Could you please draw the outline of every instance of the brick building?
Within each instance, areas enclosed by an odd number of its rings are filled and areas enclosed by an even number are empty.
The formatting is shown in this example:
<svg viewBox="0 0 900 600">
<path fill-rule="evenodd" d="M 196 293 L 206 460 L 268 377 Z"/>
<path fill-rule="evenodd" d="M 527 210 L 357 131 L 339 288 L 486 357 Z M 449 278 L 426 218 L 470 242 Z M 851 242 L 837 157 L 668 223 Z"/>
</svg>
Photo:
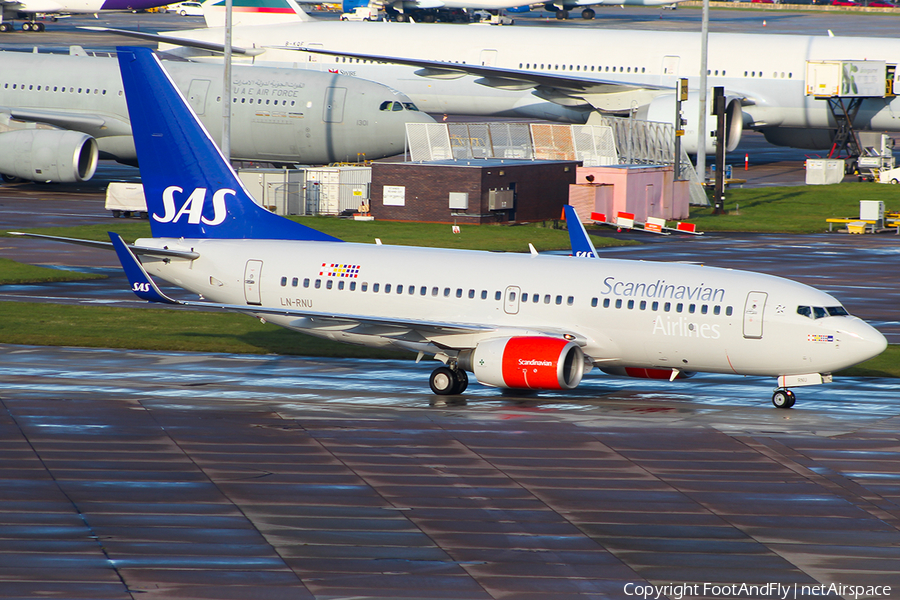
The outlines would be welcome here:
<svg viewBox="0 0 900 600">
<path fill-rule="evenodd" d="M 502 159 L 478 159 L 474 160 L 448 160 L 425 163 L 399 163 L 377 162 L 372 165 L 372 178 L 370 212 L 378 220 L 399 220 L 469 224 L 539 221 L 559 218 L 563 205 L 568 203 L 569 185 L 575 183 L 577 161 L 537 161 Z"/>
</svg>

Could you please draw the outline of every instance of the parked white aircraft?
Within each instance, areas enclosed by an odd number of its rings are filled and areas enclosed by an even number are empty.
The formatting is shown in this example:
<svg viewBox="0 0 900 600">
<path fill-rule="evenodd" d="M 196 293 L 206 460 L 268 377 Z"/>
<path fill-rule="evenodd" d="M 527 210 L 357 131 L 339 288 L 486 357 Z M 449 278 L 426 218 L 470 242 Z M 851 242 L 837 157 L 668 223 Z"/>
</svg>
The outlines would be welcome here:
<svg viewBox="0 0 900 600">
<path fill-rule="evenodd" d="M 119 49 L 119 58 L 130 114 L 143 116 L 132 122 L 153 236 L 128 247 L 117 234 L 109 234 L 136 295 L 151 301 L 236 310 L 294 330 L 339 341 L 409 350 L 445 363 L 431 374 L 430 387 L 437 394 L 457 394 L 466 389 L 469 371 L 483 384 L 503 388 L 572 389 L 592 366 L 642 376 L 675 378 L 686 372 L 702 371 L 778 377 L 773 403 L 785 409 L 795 402 L 789 387 L 830 382 L 830 373 L 873 357 L 886 349 L 885 337 L 861 320 L 849 315 L 836 298 L 805 285 L 769 275 L 684 264 L 470 251 L 346 243 L 258 208 L 155 57 L 146 49 Z M 160 292 L 151 274 L 201 296 L 202 302 L 178 302 Z"/>
<path fill-rule="evenodd" d="M 697 133 L 700 33 L 684 32 L 522 27 L 492 28 L 476 25 L 433 25 L 310 21 L 301 23 L 234 28 L 234 46 L 255 49 L 259 54 L 241 59 L 258 65 L 287 64 L 314 70 L 329 70 L 382 82 L 408 94 L 419 107 L 432 113 L 504 116 L 585 122 L 592 111 L 615 114 L 635 113 L 637 117 L 666 122 L 674 121 L 675 84 L 679 78 L 688 78 L 691 93 L 682 110 L 687 122 L 683 142 L 687 151 L 696 152 Z M 830 149 L 836 122 L 826 102 L 807 95 L 807 66 L 810 61 L 863 61 L 880 68 L 893 87 L 897 85 L 895 67 L 900 59 L 900 39 L 762 34 L 709 34 L 709 86 L 724 86 L 729 118 L 727 148 L 735 148 L 745 127 L 761 131 L 772 144 L 815 149 Z M 859 129 L 900 132 L 900 98 L 891 95 L 863 99 L 854 122 Z M 166 39 L 176 44 L 190 44 L 194 39 L 216 44 L 223 36 L 219 29 L 170 32 Z M 199 60 L 214 53 L 162 43 L 160 47 Z M 330 53 L 292 52 L 284 47 Z"/>
<path fill-rule="evenodd" d="M 18 18 L 27 20 L 22 26 L 22 30 L 40 32 L 45 30 L 44 24 L 35 20 L 36 14 L 50 14 L 65 13 L 70 14 L 89 13 L 95 13 L 101 10 L 105 0 L 0 0 L 0 32 L 8 32 L 13 30 L 15 24 L 9 20 Z"/>
<path fill-rule="evenodd" d="M 136 157 L 118 64 L 114 58 L 85 56 L 81 50 L 77 56 L 0 51 L 0 174 L 38 181 L 79 181 L 91 179 L 99 156 L 134 165 Z M 233 68 L 232 156 L 236 159 L 282 163 L 322 164 L 330 162 L 380 158 L 399 154 L 405 149 L 405 124 L 434 121 L 429 115 L 416 110 L 409 98 L 382 85 L 365 80 L 328 73 L 279 68 L 262 69 L 243 66 Z M 176 83 L 188 95 L 193 109 L 218 138 L 221 134 L 222 69 L 218 66 L 173 61 L 168 67 Z"/>
</svg>

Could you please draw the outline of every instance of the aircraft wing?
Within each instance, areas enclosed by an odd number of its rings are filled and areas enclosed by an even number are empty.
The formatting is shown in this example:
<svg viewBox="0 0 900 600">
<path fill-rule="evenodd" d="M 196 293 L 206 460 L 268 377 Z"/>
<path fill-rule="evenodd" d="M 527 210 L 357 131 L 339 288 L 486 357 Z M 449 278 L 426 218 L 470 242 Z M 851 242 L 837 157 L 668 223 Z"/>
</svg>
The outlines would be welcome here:
<svg viewBox="0 0 900 600">
<path fill-rule="evenodd" d="M 219 43 L 196 40 L 167 35 L 103 27 L 87 26 L 78 28 L 87 30 L 111 33 L 128 37 L 187 47 L 191 47 L 216 52 L 224 52 L 226 46 L 222 43 Z M 232 53 L 240 55 L 255 56 L 261 54 L 266 50 L 257 48 L 245 48 L 232 45 Z"/>
<path fill-rule="evenodd" d="M 476 82 L 482 85 L 501 89 L 520 90 L 534 88 L 537 95 L 551 101 L 561 100 L 565 98 L 581 98 L 599 111 L 618 112 L 630 110 L 635 105 L 642 106 L 661 93 L 671 92 L 674 88 L 667 86 L 641 85 L 581 76 L 577 74 L 555 74 L 503 68 L 485 65 L 477 65 L 332 50 L 307 47 L 278 47 L 278 49 L 301 51 L 334 56 L 343 56 L 420 67 L 416 75 L 441 79 L 451 79 L 472 75 L 481 77 Z"/>
<path fill-rule="evenodd" d="M 0 113 L 6 114 L 15 120 L 47 124 L 65 129 L 93 134 L 102 129 L 107 136 L 112 132 L 117 132 L 123 135 L 131 135 L 130 124 L 120 120 L 94 114 L 22 108 L 0 107 Z"/>
</svg>

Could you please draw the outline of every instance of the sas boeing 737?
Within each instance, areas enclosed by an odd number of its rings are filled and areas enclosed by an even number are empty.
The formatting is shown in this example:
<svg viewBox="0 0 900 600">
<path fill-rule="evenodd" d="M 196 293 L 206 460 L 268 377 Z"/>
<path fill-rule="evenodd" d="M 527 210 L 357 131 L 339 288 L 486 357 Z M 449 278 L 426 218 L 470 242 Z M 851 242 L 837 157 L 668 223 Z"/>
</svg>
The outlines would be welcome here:
<svg viewBox="0 0 900 600">
<path fill-rule="evenodd" d="M 109 234 L 136 295 L 149 301 L 232 309 L 299 332 L 343 342 L 408 350 L 441 361 L 429 379 L 436 394 L 459 394 L 467 388 L 469 372 L 483 385 L 517 389 L 572 389 L 593 366 L 634 376 L 675 378 L 694 371 L 777 377 L 774 405 L 785 409 L 795 402 L 790 387 L 830 382 L 832 372 L 871 358 L 886 349 L 886 338 L 863 321 L 848 314 L 836 298 L 808 286 L 774 276 L 695 265 L 527 254 L 498 253 L 347 243 L 258 208 L 155 56 L 146 49 L 120 49 L 119 55 L 129 112 L 144 118 L 132 120 L 153 237 L 126 245 L 117 234 Z M 155 276 L 201 296 L 201 301 L 176 301 L 157 288 Z"/>
</svg>

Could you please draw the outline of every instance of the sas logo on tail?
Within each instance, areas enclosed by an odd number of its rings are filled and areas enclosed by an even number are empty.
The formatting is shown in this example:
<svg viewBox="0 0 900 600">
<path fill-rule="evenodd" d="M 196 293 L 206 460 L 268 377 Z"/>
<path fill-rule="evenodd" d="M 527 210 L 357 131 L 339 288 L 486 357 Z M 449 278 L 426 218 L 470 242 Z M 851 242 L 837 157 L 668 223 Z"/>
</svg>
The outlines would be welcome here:
<svg viewBox="0 0 900 600">
<path fill-rule="evenodd" d="M 210 220 L 203 216 L 203 210 L 206 199 L 207 188 L 196 188 L 177 209 L 175 195 L 179 194 L 183 199 L 184 190 L 177 186 L 169 186 L 163 192 L 162 197 L 165 214 L 161 216 L 155 213 L 151 216 L 159 223 L 177 223 L 187 214 L 187 224 L 197 225 L 201 223 L 212 226 L 221 224 L 227 216 L 225 201 L 227 195 L 236 196 L 235 190 L 229 189 L 219 189 L 212 195 L 212 203 L 215 216 Z"/>
</svg>

